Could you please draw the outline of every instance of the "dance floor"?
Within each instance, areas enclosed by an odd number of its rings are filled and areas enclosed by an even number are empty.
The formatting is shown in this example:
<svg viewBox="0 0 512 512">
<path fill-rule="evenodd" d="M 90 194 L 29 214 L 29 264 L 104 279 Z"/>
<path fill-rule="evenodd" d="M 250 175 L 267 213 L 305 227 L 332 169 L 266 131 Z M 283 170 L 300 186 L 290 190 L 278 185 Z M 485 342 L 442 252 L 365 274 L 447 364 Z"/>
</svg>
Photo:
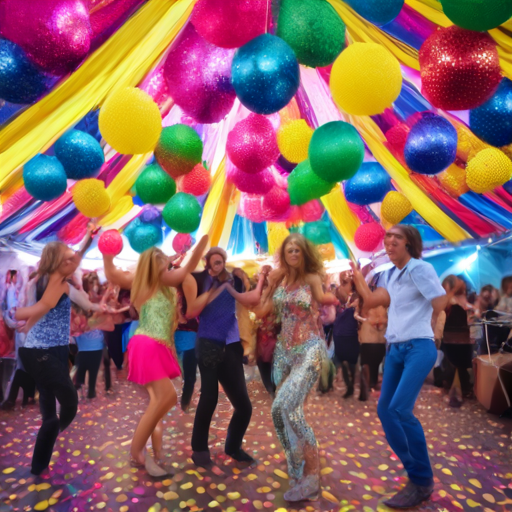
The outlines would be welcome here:
<svg viewBox="0 0 512 512">
<path fill-rule="evenodd" d="M 403 469 L 389 449 L 376 414 L 376 395 L 364 404 L 353 398 L 343 401 L 340 388 L 326 395 L 311 395 L 308 404 L 308 415 L 316 433 L 320 448 L 322 493 L 319 501 L 288 506 L 282 495 L 288 488 L 285 461 L 273 429 L 270 413 L 270 401 L 259 381 L 250 382 L 249 387 L 254 409 L 244 448 L 257 459 L 257 465 L 246 468 L 223 455 L 223 442 L 231 411 L 225 396 L 221 394 L 217 414 L 213 420 L 210 443 L 215 462 L 212 470 L 197 469 L 191 462 L 190 440 L 194 408 L 188 415 L 175 408 L 167 417 L 164 445 L 169 467 L 175 475 L 156 481 L 129 464 L 129 445 L 134 428 L 145 407 L 146 398 L 143 390 L 125 381 L 120 381 L 113 396 L 105 396 L 102 391 L 94 401 L 81 401 L 76 421 L 58 439 L 50 472 L 43 477 L 35 478 L 29 472 L 30 455 L 39 423 L 38 409 L 33 407 L 0 413 L 0 510 L 86 511 L 90 510 L 159 512 L 212 510 L 237 511 L 276 511 L 295 510 L 318 511 L 370 511 L 389 510 L 380 502 L 405 481 Z M 425 385 L 418 401 L 416 411 L 425 428 L 436 479 L 436 486 L 432 501 L 417 510 L 443 511 L 482 510 L 487 512 L 512 510 L 512 455 L 511 440 L 512 422 L 488 414 L 475 402 L 466 403 L 458 410 L 448 409 L 441 391 Z"/>
</svg>

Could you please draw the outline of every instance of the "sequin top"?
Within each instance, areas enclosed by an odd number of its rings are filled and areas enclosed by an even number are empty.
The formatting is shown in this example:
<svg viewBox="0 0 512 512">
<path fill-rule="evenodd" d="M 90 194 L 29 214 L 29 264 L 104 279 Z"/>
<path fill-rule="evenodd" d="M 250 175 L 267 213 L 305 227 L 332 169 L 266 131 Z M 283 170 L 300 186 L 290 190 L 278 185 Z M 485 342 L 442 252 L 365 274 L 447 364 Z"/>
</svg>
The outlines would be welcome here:
<svg viewBox="0 0 512 512">
<path fill-rule="evenodd" d="M 140 311 L 139 320 L 139 325 L 135 332 L 135 335 L 145 335 L 167 346 L 174 350 L 174 331 L 173 333 L 175 310 L 175 300 L 170 301 L 166 295 L 161 291 L 159 291 L 143 304 Z"/>
<path fill-rule="evenodd" d="M 316 302 L 313 298 L 310 285 L 304 285 L 292 290 L 280 285 L 275 292 L 273 297 L 274 305 L 278 319 L 281 325 L 281 330 L 278 336 L 278 342 L 288 349 L 301 345 L 312 339 L 320 337 L 318 318 L 319 318 L 319 312 Z"/>
</svg>

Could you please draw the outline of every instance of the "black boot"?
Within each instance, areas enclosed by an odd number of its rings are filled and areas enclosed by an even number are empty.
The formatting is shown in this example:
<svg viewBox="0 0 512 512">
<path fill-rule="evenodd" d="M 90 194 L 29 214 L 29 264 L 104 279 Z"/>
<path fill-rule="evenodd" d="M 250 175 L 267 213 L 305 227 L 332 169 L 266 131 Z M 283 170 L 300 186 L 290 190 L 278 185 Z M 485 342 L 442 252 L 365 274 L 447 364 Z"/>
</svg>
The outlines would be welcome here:
<svg viewBox="0 0 512 512">
<path fill-rule="evenodd" d="M 368 365 L 361 366 L 360 381 L 360 390 L 359 401 L 368 401 L 369 391 L 370 370 Z"/>
<path fill-rule="evenodd" d="M 345 360 L 342 364 L 342 373 L 344 381 L 346 385 L 347 389 L 342 398 L 348 398 L 354 394 L 354 369 L 355 365 L 350 365 Z"/>
</svg>

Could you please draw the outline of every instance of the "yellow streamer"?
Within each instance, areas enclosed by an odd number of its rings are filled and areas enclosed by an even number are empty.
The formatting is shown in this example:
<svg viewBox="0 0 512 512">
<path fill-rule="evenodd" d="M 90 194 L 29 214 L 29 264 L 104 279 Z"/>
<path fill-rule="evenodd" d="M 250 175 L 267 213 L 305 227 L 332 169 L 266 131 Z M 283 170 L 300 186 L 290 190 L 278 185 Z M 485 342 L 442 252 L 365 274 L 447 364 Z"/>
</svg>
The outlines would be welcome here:
<svg viewBox="0 0 512 512">
<path fill-rule="evenodd" d="M 110 212 L 106 215 L 101 218 L 98 222 L 98 226 L 110 226 L 118 220 L 129 212 L 134 206 L 132 196 L 124 196 L 118 201 Z"/>
<path fill-rule="evenodd" d="M 151 157 L 152 153 L 145 154 L 132 156 L 131 158 L 123 168 L 116 176 L 107 188 L 107 191 L 111 198 L 111 202 L 113 205 L 131 189 L 135 183 L 137 177 L 141 170 L 145 165 L 149 158 Z"/>
</svg>

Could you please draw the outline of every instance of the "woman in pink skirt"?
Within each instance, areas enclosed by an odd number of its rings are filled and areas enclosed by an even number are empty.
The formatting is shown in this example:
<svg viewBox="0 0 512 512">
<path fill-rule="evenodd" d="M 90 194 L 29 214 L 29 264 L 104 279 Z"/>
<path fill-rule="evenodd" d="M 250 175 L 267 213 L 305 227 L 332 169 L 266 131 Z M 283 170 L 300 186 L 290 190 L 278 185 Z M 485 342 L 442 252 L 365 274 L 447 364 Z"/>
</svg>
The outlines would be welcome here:
<svg viewBox="0 0 512 512">
<path fill-rule="evenodd" d="M 177 395 L 171 380 L 180 375 L 180 369 L 176 357 L 173 337 L 176 320 L 175 305 L 175 292 L 172 288 L 180 285 L 186 277 L 198 264 L 208 241 L 205 235 L 197 245 L 188 262 L 179 269 L 169 270 L 169 258 L 159 249 L 154 247 L 141 254 L 135 274 L 118 269 L 114 264 L 112 256 L 104 256 L 105 274 L 109 281 L 125 289 L 131 289 L 131 301 L 139 313 L 139 325 L 128 345 L 128 379 L 145 387 L 151 400 L 136 429 L 131 445 L 132 463 L 137 466 L 144 466 L 151 476 L 162 477 L 169 473 L 158 464 L 161 454 L 163 431 L 162 419 L 177 402 Z M 146 443 L 151 435 L 154 459 L 145 451 Z"/>
</svg>

